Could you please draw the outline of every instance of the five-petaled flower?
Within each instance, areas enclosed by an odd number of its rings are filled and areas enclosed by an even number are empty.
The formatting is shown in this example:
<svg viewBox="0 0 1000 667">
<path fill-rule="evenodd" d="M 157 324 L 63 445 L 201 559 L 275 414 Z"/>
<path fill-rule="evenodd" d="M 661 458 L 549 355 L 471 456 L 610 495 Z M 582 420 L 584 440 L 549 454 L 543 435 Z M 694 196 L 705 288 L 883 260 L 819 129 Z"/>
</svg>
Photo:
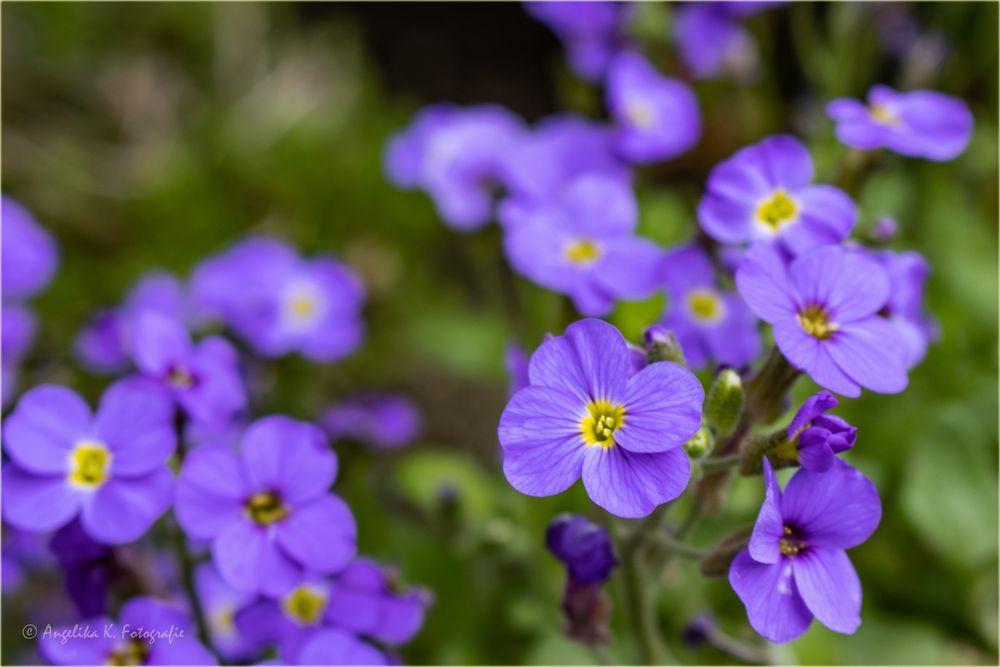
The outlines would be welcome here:
<svg viewBox="0 0 1000 667">
<path fill-rule="evenodd" d="M 647 515 L 657 506 L 678 496 L 686 487 L 691 467 L 681 445 L 699 429 L 704 391 L 696 377 L 684 367 L 670 362 L 653 363 L 630 377 L 630 355 L 625 340 L 615 327 L 601 320 L 585 319 L 570 325 L 564 334 L 544 342 L 530 359 L 529 371 L 530 385 L 514 394 L 501 417 L 498 432 L 504 452 L 503 471 L 513 487 L 530 496 L 546 496 L 561 493 L 581 478 L 591 500 L 613 514 L 630 519 Z"/>
</svg>

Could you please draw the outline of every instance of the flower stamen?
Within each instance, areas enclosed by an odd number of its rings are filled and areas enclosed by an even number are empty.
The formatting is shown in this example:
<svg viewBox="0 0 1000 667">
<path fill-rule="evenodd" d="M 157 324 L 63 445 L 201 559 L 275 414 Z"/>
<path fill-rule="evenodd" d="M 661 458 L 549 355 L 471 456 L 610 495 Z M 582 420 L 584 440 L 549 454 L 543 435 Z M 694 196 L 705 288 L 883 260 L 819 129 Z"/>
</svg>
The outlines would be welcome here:
<svg viewBox="0 0 1000 667">
<path fill-rule="evenodd" d="M 70 456 L 70 470 L 68 476 L 70 483 L 76 487 L 91 490 L 95 489 L 102 485 L 107 479 L 112 456 L 106 446 L 102 443 L 94 441 L 81 441 L 76 446 Z"/>
<path fill-rule="evenodd" d="M 565 251 L 566 258 L 576 264 L 588 264 L 593 262 L 600 256 L 601 250 L 597 243 L 588 239 L 582 239 L 568 245 Z"/>
<path fill-rule="evenodd" d="M 287 517 L 291 509 L 283 503 L 279 495 L 270 491 L 253 494 L 246 503 L 246 512 L 253 521 L 261 525 L 269 525 L 277 522 Z"/>
<path fill-rule="evenodd" d="M 824 307 L 817 304 L 810 304 L 801 309 L 796 316 L 798 322 L 801 328 L 809 335 L 821 340 L 826 340 L 835 332 L 839 329 L 839 325 L 830 321 L 830 316 L 828 311 Z"/>
<path fill-rule="evenodd" d="M 625 410 L 623 405 L 615 405 L 605 400 L 593 401 L 587 405 L 587 414 L 580 422 L 581 431 L 584 441 L 587 446 L 597 445 L 603 448 L 612 448 L 615 444 L 614 433 L 623 426 L 625 417 Z"/>
<path fill-rule="evenodd" d="M 794 219 L 798 211 L 796 203 L 783 190 L 777 190 L 771 198 L 758 207 L 757 219 L 773 232 L 777 232 L 782 226 Z"/>
</svg>

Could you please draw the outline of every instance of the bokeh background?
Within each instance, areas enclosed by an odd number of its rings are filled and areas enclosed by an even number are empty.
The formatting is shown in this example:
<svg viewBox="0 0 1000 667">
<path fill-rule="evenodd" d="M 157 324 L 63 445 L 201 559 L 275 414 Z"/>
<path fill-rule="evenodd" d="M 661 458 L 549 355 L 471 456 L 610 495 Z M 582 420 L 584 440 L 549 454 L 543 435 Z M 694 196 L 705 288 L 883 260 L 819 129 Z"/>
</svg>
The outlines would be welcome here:
<svg viewBox="0 0 1000 667">
<path fill-rule="evenodd" d="M 82 372 L 71 356 L 72 339 L 95 309 L 116 304 L 139 275 L 156 266 L 185 275 L 196 262 L 249 232 L 274 233 L 310 252 L 333 251 L 363 274 L 370 293 L 367 341 L 349 360 L 324 368 L 293 357 L 276 363 L 257 413 L 281 411 L 305 419 L 342 395 L 367 388 L 400 391 L 417 401 L 426 420 L 422 438 L 404 451 L 378 455 L 350 442 L 337 447 L 343 466 L 338 486 L 359 519 L 361 551 L 398 564 L 406 580 L 431 587 L 437 599 L 422 633 L 402 654 L 411 663 L 592 664 L 592 655 L 560 634 L 563 573 L 542 544 L 545 524 L 559 511 L 579 511 L 606 523 L 579 487 L 552 499 L 530 499 L 511 490 L 500 473 L 495 427 L 507 396 L 503 349 L 513 339 L 530 347 L 565 324 L 564 299 L 508 274 L 495 228 L 462 236 L 443 226 L 423 193 L 395 191 L 383 178 L 383 145 L 424 103 L 501 103 L 532 121 L 563 108 L 601 116 L 601 93 L 568 73 L 557 38 L 515 4 L 160 4 L 2 4 L 2 187 L 33 210 L 62 246 L 62 263 L 54 283 L 35 301 L 42 326 L 20 383 L 64 382 L 94 399 L 107 381 Z M 884 155 L 858 190 L 863 229 L 885 214 L 897 218 L 902 232 L 894 247 L 918 249 L 934 267 L 926 298 L 943 332 L 904 394 L 847 400 L 839 413 L 858 426 L 861 439 L 850 460 L 878 483 L 885 517 L 874 537 L 851 553 L 864 585 L 863 626 L 848 638 L 815 624 L 802 639 L 771 654 L 779 661 L 830 664 L 997 664 L 997 454 L 997 7 L 996 3 L 797 3 L 768 12 L 747 22 L 760 46 L 760 75 L 751 82 L 716 81 L 696 84 L 706 124 L 702 142 L 683 158 L 642 170 L 638 186 L 643 233 L 666 245 L 687 239 L 696 227 L 694 208 L 712 164 L 768 133 L 791 130 L 807 141 L 816 156 L 819 181 L 830 179 L 843 155 L 822 108 L 832 96 L 862 96 L 872 83 L 934 88 L 966 99 L 976 116 L 974 142 L 958 160 L 941 164 Z M 662 572 L 660 610 L 664 637 L 683 662 L 712 664 L 730 660 L 713 649 L 688 650 L 680 630 L 693 615 L 710 609 L 729 633 L 753 641 L 741 605 L 724 580 L 704 580 L 689 561 Z M 4 601 L 2 660 L 9 665 L 27 648 L 19 633 L 31 606 L 65 595 L 55 570 Z M 722 516 L 697 526 L 691 541 L 704 546 L 753 519 L 762 495 L 759 478 L 736 483 Z M 679 69 L 669 34 L 671 5 L 640 6 L 633 29 L 661 71 Z M 661 313 L 663 297 L 619 306 L 610 319 L 633 339 Z M 612 660 L 635 660 L 615 577 Z M 795 389 L 799 398 L 815 390 L 804 378 Z"/>
</svg>

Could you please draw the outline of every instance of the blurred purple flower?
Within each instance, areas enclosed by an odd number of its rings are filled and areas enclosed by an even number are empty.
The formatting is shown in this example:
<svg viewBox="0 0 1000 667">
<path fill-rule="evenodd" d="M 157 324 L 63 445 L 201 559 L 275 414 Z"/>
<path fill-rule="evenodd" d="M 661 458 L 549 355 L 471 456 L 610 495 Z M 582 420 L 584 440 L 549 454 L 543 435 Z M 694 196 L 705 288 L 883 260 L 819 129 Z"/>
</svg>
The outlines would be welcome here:
<svg viewBox="0 0 1000 667">
<path fill-rule="evenodd" d="M 883 267 L 889 280 L 890 292 L 888 300 L 881 312 L 896 329 L 903 344 L 906 367 L 911 369 L 922 361 L 929 345 L 939 338 L 939 329 L 935 320 L 926 310 L 924 304 L 924 289 L 930 274 L 930 266 L 924 257 L 916 251 L 896 252 L 891 250 L 871 251 L 871 256 Z"/>
<path fill-rule="evenodd" d="M 54 665 L 211 665 L 217 664 L 211 653 L 196 640 L 197 633 L 187 613 L 175 605 L 150 597 L 136 597 L 127 602 L 122 608 L 118 624 L 105 617 L 99 617 L 74 627 L 56 628 L 50 633 L 41 635 L 38 641 L 40 652 Z M 63 635 L 70 637 L 64 641 Z"/>
<path fill-rule="evenodd" d="M 646 516 L 658 505 L 677 497 L 687 485 L 691 466 L 681 446 L 699 428 L 704 391 L 692 372 L 672 362 L 654 363 L 630 377 L 630 356 L 625 340 L 614 326 L 600 320 L 586 319 L 571 324 L 563 335 L 544 342 L 531 358 L 529 369 L 531 385 L 514 394 L 500 419 L 498 434 L 504 453 L 503 470 L 512 487 L 529 496 L 548 496 L 563 492 L 581 478 L 591 500 L 611 513 L 626 518 Z"/>
<path fill-rule="evenodd" d="M 298 658 L 297 664 L 306 665 L 359 666 L 396 664 L 389 656 L 370 644 L 345 631 L 334 628 L 326 628 L 318 631 L 304 644 Z"/>
<path fill-rule="evenodd" d="M 871 150 L 884 147 L 903 155 L 937 161 L 949 161 L 962 153 L 970 142 L 973 128 L 973 116 L 963 100 L 933 91 L 919 90 L 901 93 L 883 85 L 876 85 L 870 89 L 867 104 L 854 99 L 840 98 L 829 103 L 827 113 L 836 123 L 836 135 L 841 142 L 860 150 Z"/>
<path fill-rule="evenodd" d="M 319 422 L 332 440 L 351 439 L 371 445 L 376 449 L 394 449 L 407 445 L 418 437 L 421 427 L 421 415 L 412 401 L 402 396 L 390 394 L 374 394 L 348 398 L 328 408 L 322 413 Z"/>
<path fill-rule="evenodd" d="M 226 340 L 220 337 L 209 337 L 193 345 L 182 323 L 154 311 L 145 311 L 134 320 L 130 348 L 137 367 L 147 377 L 160 384 L 192 419 L 207 424 L 228 424 L 237 413 L 245 408 L 247 399 L 239 368 L 239 360 L 235 348 Z"/>
<path fill-rule="evenodd" d="M 212 563 L 202 563 L 195 572 L 196 591 L 204 611 L 212 643 L 225 659 L 232 662 L 246 662 L 251 656 L 253 649 L 250 641 L 239 633 L 235 621 L 238 612 L 254 601 L 256 596 L 253 592 L 243 591 L 233 587 L 224 581 Z"/>
<path fill-rule="evenodd" d="M 528 369 L 530 357 L 520 345 L 514 342 L 510 342 L 507 347 L 505 354 L 505 367 L 509 378 L 508 389 L 508 395 L 511 396 L 521 389 L 530 384 L 528 373 Z"/>
<path fill-rule="evenodd" d="M 508 230 L 505 239 L 506 255 L 515 270 L 541 285 L 570 296 L 578 310 L 585 315 L 604 315 L 612 309 L 616 298 L 639 299 L 650 296 L 658 286 L 663 251 L 652 242 L 634 235 L 639 213 L 634 195 L 627 183 L 592 174 L 577 179 L 551 204 L 534 209 L 520 225 Z"/>
<path fill-rule="evenodd" d="M 32 344 L 36 327 L 35 318 L 31 310 L 24 306 L 16 303 L 8 304 L 4 303 L 0 312 L 0 319 L 2 323 L 0 330 L 0 365 L 2 369 L 2 384 L 0 388 L 4 406 L 9 402 L 17 386 L 18 366 Z"/>
<path fill-rule="evenodd" d="M 59 248 L 50 234 L 40 226 L 28 210 L 14 199 L 3 194 L 0 198 L 0 218 L 2 222 L 2 257 L 0 261 L 0 283 L 5 301 L 25 299 L 35 295 L 49 283 L 55 273 L 59 259 Z"/>
<path fill-rule="evenodd" d="M 60 528 L 79 514 L 87 534 L 101 543 L 119 544 L 136 540 L 170 507 L 174 479 L 165 465 L 176 445 L 171 401 L 157 386 L 143 379 L 134 378 L 117 382 L 104 393 L 95 416 L 80 396 L 66 388 L 49 385 L 38 387 L 25 394 L 5 422 L 3 446 L 11 460 L 3 465 L 3 515 L 6 522 L 24 530 L 42 532 Z"/>
<path fill-rule="evenodd" d="M 280 595 L 296 584 L 305 569 L 327 574 L 341 569 L 355 556 L 356 526 L 349 508 L 339 497 L 328 491 L 336 476 L 337 460 L 317 426 L 274 415 L 252 423 L 244 433 L 238 454 L 222 447 L 202 447 L 188 453 L 178 480 L 175 511 L 180 525 L 193 540 L 211 540 L 213 561 L 226 582 L 235 588 Z"/>
<path fill-rule="evenodd" d="M 603 77 L 611 59 L 624 41 L 624 24 L 631 9 L 627 3 L 594 1 L 590 2 L 525 2 L 525 8 L 529 15 L 548 26 L 563 43 L 571 69 L 579 76 L 587 81 L 596 82 Z"/>
<path fill-rule="evenodd" d="M 263 357 L 276 357 L 296 352 L 315 362 L 332 362 L 347 356 L 357 348 L 363 337 L 363 324 L 360 313 L 364 299 L 364 289 L 359 277 L 346 265 L 330 257 L 321 255 L 308 259 L 301 258 L 294 249 L 283 242 L 269 237 L 251 237 L 237 243 L 224 252 L 202 262 L 196 269 L 192 278 L 192 289 L 197 311 L 201 317 L 223 319 Z"/>
<path fill-rule="evenodd" d="M 891 296 L 887 275 L 878 264 L 861 253 L 836 246 L 824 247 L 801 256 L 787 266 L 772 245 L 759 244 L 748 252 L 735 278 L 740 294 L 758 317 L 772 324 L 776 345 L 793 366 L 808 373 L 818 385 L 849 397 L 860 396 L 861 387 L 880 393 L 898 393 L 907 386 L 907 378 L 901 342 L 895 329 L 877 314 Z"/>
<path fill-rule="evenodd" d="M 708 235 L 723 244 L 740 244 L 748 242 L 777 240 L 791 254 L 799 254 L 822 245 L 839 243 L 846 238 L 856 223 L 857 211 L 854 202 L 842 191 L 830 185 L 812 185 L 814 163 L 805 146 L 792 136 L 777 135 L 745 148 L 715 167 L 710 174 L 705 194 L 697 208 L 700 225 Z"/>
<path fill-rule="evenodd" d="M 488 224 L 493 214 L 494 195 L 504 184 L 504 161 L 524 131 L 523 122 L 504 108 L 488 105 L 466 108 L 436 105 L 421 111 L 408 128 L 393 138 L 388 145 L 385 158 L 387 175 L 394 184 L 402 188 L 420 188 L 428 191 L 445 223 L 461 232 L 476 229 Z"/>
<path fill-rule="evenodd" d="M 616 122 L 615 142 L 619 153 L 632 162 L 645 163 L 673 158 L 693 147 L 700 138 L 701 122 L 697 98 L 692 90 L 680 80 L 664 77 L 638 52 L 625 52 L 616 56 L 610 67 L 607 79 L 607 105 Z"/>
<path fill-rule="evenodd" d="M 566 566 L 570 580 L 578 584 L 604 583 L 618 563 L 610 537 L 606 530 L 580 515 L 561 514 L 551 521 L 546 532 L 546 545 L 549 551 Z"/>
<path fill-rule="evenodd" d="M 0 584 L 5 595 L 16 590 L 23 584 L 26 577 L 33 571 L 40 571 L 50 567 L 54 564 L 46 544 L 46 540 L 38 533 L 21 530 L 8 525 L 4 524 L 2 540 L 2 572 L 0 572 Z"/>
<path fill-rule="evenodd" d="M 668 307 L 662 323 L 665 328 L 673 331 L 690 367 L 696 369 L 702 368 L 712 361 L 735 367 L 750 364 L 761 352 L 761 342 L 756 319 L 736 292 L 720 290 L 710 258 L 704 250 L 694 244 L 680 247 L 668 253 L 664 262 L 664 280 L 668 297 Z"/>
<path fill-rule="evenodd" d="M 789 425 L 787 431 L 788 440 L 797 441 L 799 461 L 803 467 L 816 472 L 824 472 L 830 469 L 836 460 L 836 454 L 852 449 L 856 441 L 856 428 L 841 418 L 824 414 L 838 405 L 837 399 L 829 392 L 821 391 L 804 402 Z"/>
<path fill-rule="evenodd" d="M 802 468 L 791 478 L 783 496 L 769 462 L 764 458 L 766 496 L 747 548 L 735 557 L 729 573 L 730 584 L 746 607 L 751 626 L 760 634 L 773 642 L 782 643 L 795 639 L 807 629 L 814 617 L 835 632 L 851 634 L 859 627 L 862 592 L 859 579 L 845 551 L 862 543 L 873 533 L 881 518 L 881 506 L 876 488 L 867 478 L 843 461 L 837 460 L 828 472 L 818 473 Z"/>
<path fill-rule="evenodd" d="M 677 11 L 674 26 L 674 36 L 678 44 L 681 56 L 690 71 L 696 78 L 711 79 L 731 72 L 745 78 L 757 69 L 758 59 L 756 42 L 740 23 L 737 16 L 729 9 L 733 5 L 745 3 L 711 2 L 692 2 L 682 5 Z"/>
</svg>

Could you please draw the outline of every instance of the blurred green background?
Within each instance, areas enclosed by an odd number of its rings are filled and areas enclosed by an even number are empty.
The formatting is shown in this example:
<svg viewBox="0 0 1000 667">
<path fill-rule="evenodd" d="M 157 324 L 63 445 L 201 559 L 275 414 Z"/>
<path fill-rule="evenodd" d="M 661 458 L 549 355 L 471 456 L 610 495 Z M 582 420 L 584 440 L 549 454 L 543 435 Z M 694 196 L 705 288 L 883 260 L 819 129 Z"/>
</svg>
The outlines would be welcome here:
<svg viewBox="0 0 1000 667">
<path fill-rule="evenodd" d="M 380 457 L 351 444 L 337 447 L 343 463 L 338 487 L 358 516 L 362 551 L 399 564 L 405 580 L 430 586 L 437 599 L 423 631 L 402 653 L 410 663 L 593 663 L 590 653 L 560 635 L 563 573 L 543 545 L 544 526 L 559 511 L 579 511 L 607 523 L 579 488 L 550 499 L 530 499 L 511 490 L 500 473 L 495 428 L 506 398 L 503 347 L 514 339 L 533 349 L 544 333 L 566 324 L 562 298 L 507 274 L 496 228 L 463 237 L 444 227 L 424 194 L 397 191 L 384 181 L 380 162 L 385 141 L 429 101 L 503 103 L 532 121 L 564 107 L 601 116 L 600 93 L 569 75 L 557 40 L 514 4 L 2 4 L 3 191 L 23 201 L 59 239 L 63 261 L 54 283 L 36 301 L 42 328 L 21 384 L 68 383 L 95 398 L 107 381 L 79 371 L 70 354 L 73 337 L 95 308 L 116 304 L 142 272 L 159 266 L 185 275 L 197 261 L 250 231 L 278 234 L 308 252 L 333 251 L 362 273 L 370 290 L 369 335 L 361 351 L 341 364 L 322 368 L 291 358 L 272 365 L 273 382 L 255 409 L 307 418 L 346 392 L 370 388 L 402 391 L 417 400 L 427 421 L 423 439 L 405 451 Z M 696 85 L 705 115 L 704 139 L 689 156 L 639 173 L 642 231 L 663 244 L 684 241 L 696 228 L 694 209 L 707 172 L 721 158 L 769 133 L 790 130 L 810 142 L 821 180 L 831 180 L 844 156 L 823 113 L 824 102 L 839 94 L 861 97 L 872 83 L 937 89 L 967 99 L 977 120 L 973 144 L 957 161 L 939 164 L 882 155 L 858 191 L 862 231 L 884 214 L 897 217 L 902 232 L 893 247 L 918 249 L 934 267 L 926 298 L 943 332 L 903 394 L 847 400 L 838 413 L 859 427 L 859 443 L 849 459 L 875 480 L 883 496 L 884 521 L 870 541 L 850 553 L 864 585 L 863 625 L 854 637 L 838 636 L 816 623 L 802 639 L 773 653 L 776 661 L 825 664 L 996 664 L 998 639 L 997 508 L 997 7 L 996 3 L 893 3 L 914 18 L 927 38 L 902 57 L 886 55 L 879 42 L 883 4 L 796 4 L 763 14 L 748 23 L 760 43 L 763 76 L 748 86 L 720 80 Z M 712 664 L 730 660 L 712 649 L 688 650 L 679 638 L 687 619 L 711 609 L 727 632 L 753 642 L 741 605 L 724 580 L 704 580 L 689 561 L 663 571 L 659 601 L 663 636 L 683 662 Z M 704 547 L 753 519 L 762 496 L 760 479 L 739 479 L 720 518 L 699 523 L 691 541 Z M 668 36 L 671 6 L 651 3 L 640 8 L 633 29 L 663 71 L 677 70 L 677 56 Z M 613 662 L 636 660 L 617 576 L 613 578 Z M 664 305 L 660 298 L 620 306 L 611 319 L 635 339 Z M 20 652 L 20 617 L 6 604 L 3 662 Z M 803 379 L 795 389 L 799 399 L 816 389 Z"/>
</svg>

